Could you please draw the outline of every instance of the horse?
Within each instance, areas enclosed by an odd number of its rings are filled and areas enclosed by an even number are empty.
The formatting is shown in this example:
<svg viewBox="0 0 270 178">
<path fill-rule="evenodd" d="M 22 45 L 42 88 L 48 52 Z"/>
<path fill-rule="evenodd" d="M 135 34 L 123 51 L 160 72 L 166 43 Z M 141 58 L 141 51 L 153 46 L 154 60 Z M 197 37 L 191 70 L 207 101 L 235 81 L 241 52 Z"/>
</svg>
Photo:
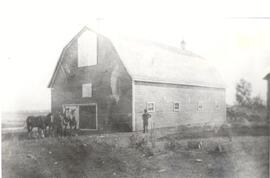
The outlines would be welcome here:
<svg viewBox="0 0 270 178">
<path fill-rule="evenodd" d="M 40 135 L 42 139 L 44 136 L 45 129 L 46 129 L 43 117 L 41 116 L 28 116 L 26 120 L 27 129 L 28 131 L 28 135 L 31 134 L 29 133 L 33 131 L 31 130 L 35 127 L 39 128 L 38 129 L 39 137 Z"/>
<path fill-rule="evenodd" d="M 48 127 L 49 131 L 48 129 L 48 135 L 51 135 L 51 131 L 53 131 L 54 127 L 53 129 L 54 125 L 54 115 L 53 117 L 52 113 L 50 113 L 45 116 L 41 116 L 45 125 L 45 132 L 46 132 Z"/>
<path fill-rule="evenodd" d="M 61 114 L 55 114 L 53 117 L 53 123 L 52 121 L 53 128 L 52 126 L 54 134 L 56 136 L 63 136 L 63 117 L 65 117 Z"/>
<path fill-rule="evenodd" d="M 62 122 L 61 123 L 63 132 L 66 137 L 67 133 L 67 129 L 70 124 L 70 118 L 63 115 L 59 116 L 62 117 L 61 120 Z"/>
<path fill-rule="evenodd" d="M 73 128 L 75 131 L 77 127 L 77 122 L 75 118 L 75 117 L 66 116 L 65 114 L 58 112 L 60 113 L 47 115 L 47 117 L 51 117 L 50 123 L 49 123 L 48 119 L 47 122 L 48 124 L 46 124 L 51 126 L 49 127 L 53 130 L 53 134 L 56 136 L 66 136 L 68 133 L 68 128 L 69 130 L 70 135 Z"/>
<path fill-rule="evenodd" d="M 69 124 L 70 130 L 74 129 L 75 131 L 77 128 L 77 122 L 74 116 L 73 117 L 72 116 L 70 120 L 69 118 Z"/>
<path fill-rule="evenodd" d="M 69 123 L 70 122 L 68 117 L 67 117 L 63 114 L 60 113 L 53 116 L 53 129 L 56 136 L 64 136 L 62 135 L 66 136 L 67 134 L 67 130 Z"/>
</svg>

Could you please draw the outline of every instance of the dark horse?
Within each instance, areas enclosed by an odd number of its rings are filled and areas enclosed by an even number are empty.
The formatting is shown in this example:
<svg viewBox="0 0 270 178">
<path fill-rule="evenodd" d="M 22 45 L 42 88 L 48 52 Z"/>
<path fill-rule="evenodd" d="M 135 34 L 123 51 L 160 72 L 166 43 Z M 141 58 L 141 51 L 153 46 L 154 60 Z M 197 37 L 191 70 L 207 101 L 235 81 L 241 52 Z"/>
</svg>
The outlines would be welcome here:
<svg viewBox="0 0 270 178">
<path fill-rule="evenodd" d="M 51 113 L 50 113 L 46 116 L 31 116 L 27 117 L 26 122 L 27 127 L 28 131 L 29 134 L 35 126 L 36 127 L 38 128 L 39 136 L 44 137 L 44 134 L 46 134 L 47 127 L 49 127 L 49 135 L 53 125 L 53 118 Z"/>
<path fill-rule="evenodd" d="M 77 128 L 77 122 L 74 115 L 72 115 L 69 120 L 69 122 L 70 130 L 74 129 L 75 131 Z"/>
<path fill-rule="evenodd" d="M 53 129 L 54 125 L 54 115 L 53 117 L 52 113 L 47 114 L 49 115 L 43 116 L 42 117 L 45 127 L 45 132 L 47 132 L 47 128 L 49 129 L 47 135 L 50 135 L 54 128 Z"/>
<path fill-rule="evenodd" d="M 67 134 L 67 128 L 69 124 L 70 121 L 68 117 L 67 117 L 63 114 L 61 113 L 59 113 L 55 115 L 54 118 L 53 126 L 55 135 L 58 136 L 66 136 Z"/>
<path fill-rule="evenodd" d="M 27 116 L 26 123 L 28 131 L 28 135 L 29 134 L 31 133 L 33 128 L 35 127 L 39 128 L 38 129 L 39 136 L 44 137 L 44 133 L 46 128 L 45 125 L 44 120 L 43 122 L 42 116 L 29 116 L 28 118 Z"/>
</svg>

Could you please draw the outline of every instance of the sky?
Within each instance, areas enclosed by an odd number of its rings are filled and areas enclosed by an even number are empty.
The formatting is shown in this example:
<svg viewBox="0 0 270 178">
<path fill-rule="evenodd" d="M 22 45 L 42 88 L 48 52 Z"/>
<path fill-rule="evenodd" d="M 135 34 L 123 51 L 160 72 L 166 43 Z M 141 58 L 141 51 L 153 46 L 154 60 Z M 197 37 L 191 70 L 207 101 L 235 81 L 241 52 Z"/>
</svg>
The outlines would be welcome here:
<svg viewBox="0 0 270 178">
<path fill-rule="evenodd" d="M 221 1 L 196 1 L 192 0 L 186 1 L 157 1 L 150 0 L 138 1 L 119 0 L 109 1 L 100 0 L 92 1 L 68 1 L 56 0 L 52 1 L 30 0 L 19 1 L 9 0 L 1 0 L 0 5 L 0 31 L 1 89 L 1 110 L 5 111 L 24 110 L 39 110 L 50 109 L 50 90 L 47 86 L 63 47 L 85 26 L 106 34 L 113 33 L 142 39 L 155 41 L 174 46 L 180 47 L 181 41 L 185 40 L 187 49 L 203 57 L 216 66 L 222 76 L 226 86 L 226 102 L 232 105 L 235 101 L 235 84 L 243 77 L 253 85 L 253 96 L 259 95 L 266 101 L 266 81 L 262 80 L 263 76 L 270 65 L 270 17 L 269 8 L 267 1 L 235 1 L 231 0 Z M 263 18 L 241 18 L 243 17 L 265 17 Z"/>
</svg>

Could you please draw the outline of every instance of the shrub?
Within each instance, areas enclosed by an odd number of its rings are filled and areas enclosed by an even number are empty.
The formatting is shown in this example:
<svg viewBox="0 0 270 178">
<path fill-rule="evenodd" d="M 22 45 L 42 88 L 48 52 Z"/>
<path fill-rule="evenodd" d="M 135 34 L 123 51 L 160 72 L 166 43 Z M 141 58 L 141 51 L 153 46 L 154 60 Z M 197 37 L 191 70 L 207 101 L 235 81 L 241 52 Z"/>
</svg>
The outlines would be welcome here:
<svg viewBox="0 0 270 178">
<path fill-rule="evenodd" d="M 171 151 L 175 151 L 176 149 L 176 143 L 175 139 L 170 139 L 170 141 L 169 139 L 167 143 L 166 141 L 164 148 L 165 146 L 165 149 Z"/>
<path fill-rule="evenodd" d="M 147 157 L 152 156 L 154 155 L 152 150 L 148 145 L 148 141 L 147 139 L 143 137 L 139 137 L 138 135 L 132 135 L 132 137 L 131 135 L 129 139 L 130 141 L 130 147 L 134 148 L 140 151 Z"/>
<path fill-rule="evenodd" d="M 187 142 L 188 149 L 202 149 L 202 144 L 203 144 L 201 140 L 199 141 L 194 141 L 192 140 Z"/>
<path fill-rule="evenodd" d="M 244 106 L 248 105 L 250 103 L 251 97 L 250 99 L 251 95 L 252 87 L 250 82 L 249 82 L 244 79 L 239 79 L 241 80 L 237 83 L 236 88 L 236 101 L 237 101 L 239 105 Z"/>
</svg>

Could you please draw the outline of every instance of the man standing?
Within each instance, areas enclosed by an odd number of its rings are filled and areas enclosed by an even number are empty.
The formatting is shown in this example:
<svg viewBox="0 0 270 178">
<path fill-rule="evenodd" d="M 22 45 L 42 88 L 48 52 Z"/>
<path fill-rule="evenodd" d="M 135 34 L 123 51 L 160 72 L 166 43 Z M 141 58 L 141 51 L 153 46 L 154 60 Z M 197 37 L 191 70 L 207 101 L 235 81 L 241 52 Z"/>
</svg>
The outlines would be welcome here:
<svg viewBox="0 0 270 178">
<path fill-rule="evenodd" d="M 76 109 L 72 109 L 71 111 L 70 120 L 70 127 L 72 130 L 73 126 L 75 131 L 77 127 L 77 123 L 75 113 Z"/>
<path fill-rule="evenodd" d="M 143 133 L 148 132 L 148 119 L 152 117 L 151 116 L 147 111 L 147 109 L 144 109 L 144 114 L 142 115 L 143 123 Z"/>
</svg>

